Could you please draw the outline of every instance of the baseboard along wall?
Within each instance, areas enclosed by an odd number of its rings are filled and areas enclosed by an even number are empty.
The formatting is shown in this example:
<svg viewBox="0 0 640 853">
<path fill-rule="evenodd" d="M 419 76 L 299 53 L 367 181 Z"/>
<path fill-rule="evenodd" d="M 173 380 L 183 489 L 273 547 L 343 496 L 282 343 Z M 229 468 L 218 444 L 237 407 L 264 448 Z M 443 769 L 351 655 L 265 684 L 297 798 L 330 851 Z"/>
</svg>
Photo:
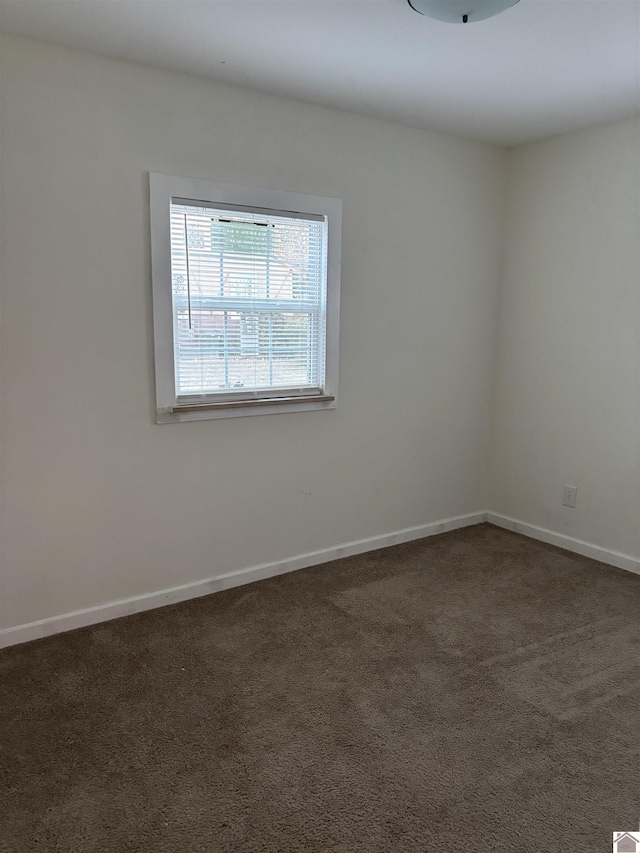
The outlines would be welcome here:
<svg viewBox="0 0 640 853">
<path fill-rule="evenodd" d="M 486 511 L 486 520 L 490 523 L 505 529 L 518 533 L 545 543 L 557 546 L 572 552 L 631 572 L 640 574 L 640 559 L 614 550 L 606 549 L 591 543 L 578 539 L 544 528 L 514 519 L 491 511 Z"/>
<path fill-rule="evenodd" d="M 275 562 L 262 564 L 208 578 L 187 584 L 107 603 L 25 624 L 0 629 L 0 648 L 6 647 L 195 598 L 304 568 L 315 566 L 335 560 L 479 524 L 487 521 L 497 526 L 640 575 L 640 559 L 489 511 L 479 511 L 343 544 Z"/>
<path fill-rule="evenodd" d="M 265 563 L 159 591 L 123 599 L 17 626 L 0 629 L 0 648 L 5 647 L 110 620 L 221 591 L 293 571 L 318 565 L 339 559 L 403 543 L 478 524 L 486 520 L 486 512 L 477 512 L 459 516 L 339 545 L 275 562 Z"/>
</svg>

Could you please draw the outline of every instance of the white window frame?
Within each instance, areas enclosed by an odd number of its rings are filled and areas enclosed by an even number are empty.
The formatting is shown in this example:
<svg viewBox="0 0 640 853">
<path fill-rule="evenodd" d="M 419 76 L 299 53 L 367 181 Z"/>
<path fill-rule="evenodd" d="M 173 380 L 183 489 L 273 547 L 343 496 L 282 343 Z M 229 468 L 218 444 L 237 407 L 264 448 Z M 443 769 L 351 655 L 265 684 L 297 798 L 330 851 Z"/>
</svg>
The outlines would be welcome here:
<svg viewBox="0 0 640 853">
<path fill-rule="evenodd" d="M 342 200 L 263 188 L 256 188 L 205 180 L 150 173 L 150 217 L 157 423 L 171 423 L 200 420 L 328 409 L 336 409 L 338 392 L 338 376 Z M 176 395 L 174 356 L 170 224 L 171 199 L 237 206 L 239 210 L 246 206 L 303 215 L 310 214 L 324 217 L 327 226 L 326 353 L 324 389 L 320 395 L 279 398 L 268 397 L 237 401 L 222 400 L 197 406 L 179 406 Z"/>
</svg>

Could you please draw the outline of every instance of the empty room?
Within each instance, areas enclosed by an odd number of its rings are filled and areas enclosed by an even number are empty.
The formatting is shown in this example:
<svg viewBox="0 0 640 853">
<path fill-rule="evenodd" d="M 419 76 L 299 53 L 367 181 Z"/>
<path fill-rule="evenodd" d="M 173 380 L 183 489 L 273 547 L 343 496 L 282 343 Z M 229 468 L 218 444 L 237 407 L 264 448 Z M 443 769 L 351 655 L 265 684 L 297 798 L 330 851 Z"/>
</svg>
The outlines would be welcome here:
<svg viewBox="0 0 640 853">
<path fill-rule="evenodd" d="M 540 853 L 640 853 L 640 2 L 621 0 L 0 0 L 0 853 L 435 853 L 452 850 Z"/>
</svg>

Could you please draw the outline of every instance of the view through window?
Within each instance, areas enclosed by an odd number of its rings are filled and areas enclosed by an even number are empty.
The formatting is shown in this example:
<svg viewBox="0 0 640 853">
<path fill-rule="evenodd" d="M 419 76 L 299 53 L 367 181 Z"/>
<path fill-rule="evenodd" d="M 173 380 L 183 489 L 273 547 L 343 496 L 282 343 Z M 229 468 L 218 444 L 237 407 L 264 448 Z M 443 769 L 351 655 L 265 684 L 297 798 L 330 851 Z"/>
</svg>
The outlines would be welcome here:
<svg viewBox="0 0 640 853">
<path fill-rule="evenodd" d="M 170 212 L 173 327 L 176 396 L 179 402 L 208 399 L 321 394 L 324 386 L 326 333 L 326 219 L 319 215 L 302 215 L 256 209 L 241 210 L 210 206 L 184 199 L 172 199 Z"/>
</svg>

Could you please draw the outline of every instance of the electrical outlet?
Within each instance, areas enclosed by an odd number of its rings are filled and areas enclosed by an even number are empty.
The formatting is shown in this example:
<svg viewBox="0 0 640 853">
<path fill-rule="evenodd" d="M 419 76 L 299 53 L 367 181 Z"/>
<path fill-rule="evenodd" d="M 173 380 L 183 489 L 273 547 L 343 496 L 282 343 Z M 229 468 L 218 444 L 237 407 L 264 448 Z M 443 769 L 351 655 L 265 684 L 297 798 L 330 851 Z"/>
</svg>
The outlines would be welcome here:
<svg viewBox="0 0 640 853">
<path fill-rule="evenodd" d="M 565 485 L 564 487 L 563 500 L 563 505 L 568 507 L 575 508 L 576 506 L 577 492 L 577 487 Z"/>
</svg>

